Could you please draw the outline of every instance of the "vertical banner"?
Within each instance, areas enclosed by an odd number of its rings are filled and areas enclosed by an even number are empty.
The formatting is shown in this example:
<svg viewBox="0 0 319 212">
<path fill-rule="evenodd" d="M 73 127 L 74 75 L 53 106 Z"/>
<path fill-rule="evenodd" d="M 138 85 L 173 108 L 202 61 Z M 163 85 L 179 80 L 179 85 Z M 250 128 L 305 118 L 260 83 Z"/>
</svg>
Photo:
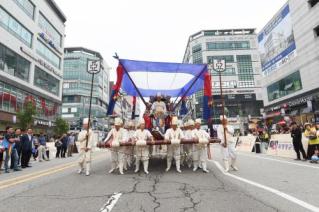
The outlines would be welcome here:
<svg viewBox="0 0 319 212">
<path fill-rule="evenodd" d="M 109 105 L 107 111 L 107 115 L 112 115 L 113 113 L 114 108 L 117 100 L 118 99 L 119 91 L 121 87 L 124 71 L 122 66 L 123 65 L 119 64 L 116 71 L 117 71 L 117 80 L 115 85 L 113 86 L 112 91 L 110 98 Z"/>
<path fill-rule="evenodd" d="M 211 118 L 211 114 L 212 96 L 212 91 L 211 74 L 207 71 L 206 70 L 204 77 L 204 88 L 203 105 L 203 119 L 208 120 Z"/>
</svg>

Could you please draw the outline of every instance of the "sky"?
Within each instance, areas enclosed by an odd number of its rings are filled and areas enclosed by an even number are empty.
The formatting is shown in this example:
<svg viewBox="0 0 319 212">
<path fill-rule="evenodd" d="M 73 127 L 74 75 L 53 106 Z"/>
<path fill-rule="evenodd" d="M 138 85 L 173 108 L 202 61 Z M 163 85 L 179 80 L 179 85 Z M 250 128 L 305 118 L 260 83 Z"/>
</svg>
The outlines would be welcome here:
<svg viewBox="0 0 319 212">
<path fill-rule="evenodd" d="M 131 59 L 153 61 L 178 62 L 182 62 L 184 53 L 189 36 L 201 30 L 214 29 L 247 28 L 256 28 L 258 33 L 266 24 L 279 10 L 284 5 L 287 0 L 155 0 L 55 0 L 66 16 L 67 17 L 65 47 L 80 46 L 100 52 L 108 65 L 112 67 L 111 74 L 111 80 L 115 80 L 115 69 L 117 65 L 117 61 L 112 58 L 116 51 L 122 59 Z"/>
</svg>

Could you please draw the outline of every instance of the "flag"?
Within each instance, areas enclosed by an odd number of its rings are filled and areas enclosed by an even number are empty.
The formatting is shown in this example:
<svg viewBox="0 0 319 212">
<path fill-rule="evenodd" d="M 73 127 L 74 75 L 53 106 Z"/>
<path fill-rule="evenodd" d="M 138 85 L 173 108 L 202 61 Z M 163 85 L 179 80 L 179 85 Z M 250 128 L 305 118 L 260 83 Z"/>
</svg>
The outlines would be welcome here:
<svg viewBox="0 0 319 212">
<path fill-rule="evenodd" d="M 206 70 L 204 77 L 204 88 L 203 105 L 203 119 L 208 120 L 211 118 L 211 114 L 212 96 L 212 91 L 211 76 L 209 72 L 207 71 Z"/>
<path fill-rule="evenodd" d="M 124 73 L 123 66 L 120 64 L 119 64 L 116 71 L 117 71 L 117 80 L 115 85 L 113 86 L 107 111 L 107 115 L 112 115 L 114 110 L 115 105 L 119 95 L 119 93 L 121 86 L 123 78 Z"/>
<path fill-rule="evenodd" d="M 180 115 L 186 115 L 188 111 L 186 104 L 186 97 L 182 97 L 181 107 L 180 111 Z"/>
</svg>

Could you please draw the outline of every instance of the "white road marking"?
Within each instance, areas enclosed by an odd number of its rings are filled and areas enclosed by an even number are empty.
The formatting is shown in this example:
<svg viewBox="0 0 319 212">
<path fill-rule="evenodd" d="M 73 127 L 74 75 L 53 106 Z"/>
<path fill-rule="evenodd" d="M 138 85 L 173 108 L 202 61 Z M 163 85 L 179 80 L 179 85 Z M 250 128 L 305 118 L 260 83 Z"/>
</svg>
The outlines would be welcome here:
<svg viewBox="0 0 319 212">
<path fill-rule="evenodd" d="M 302 207 L 314 212 L 319 212 L 319 208 L 315 206 L 303 201 L 296 198 L 292 196 L 275 189 L 272 188 L 255 182 L 238 176 L 234 175 L 224 171 L 224 169 L 220 164 L 220 163 L 216 161 L 210 160 L 210 162 L 213 162 L 220 171 L 225 175 L 233 178 L 251 185 L 265 190 L 270 192 L 281 197 L 285 199 L 301 206 Z"/>
<path fill-rule="evenodd" d="M 123 194 L 119 193 L 114 193 L 108 200 L 104 206 L 98 211 L 101 212 L 110 212 L 113 208 L 121 196 Z"/>
<path fill-rule="evenodd" d="M 274 161 L 282 163 L 286 163 L 287 164 L 299 166 L 304 167 L 316 169 L 319 169 L 319 166 L 313 166 L 305 164 L 296 163 L 282 160 L 270 158 L 261 156 L 251 155 L 243 153 L 239 153 L 238 151 L 238 154 L 243 156 L 255 158 L 266 159 L 264 160 Z M 306 163 L 305 161 L 304 163 Z"/>
</svg>

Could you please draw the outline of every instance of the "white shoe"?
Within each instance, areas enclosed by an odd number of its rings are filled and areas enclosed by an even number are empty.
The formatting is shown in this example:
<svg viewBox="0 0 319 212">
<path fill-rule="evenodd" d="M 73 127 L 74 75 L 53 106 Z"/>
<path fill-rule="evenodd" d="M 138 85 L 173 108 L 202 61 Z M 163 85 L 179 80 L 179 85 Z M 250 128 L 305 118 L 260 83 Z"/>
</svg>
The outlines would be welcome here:
<svg viewBox="0 0 319 212">
<path fill-rule="evenodd" d="M 83 172 L 83 168 L 79 169 L 77 172 L 78 174 L 82 174 Z"/>
<path fill-rule="evenodd" d="M 149 173 L 146 169 L 145 172 L 144 170 L 145 174 L 149 174 Z"/>
<path fill-rule="evenodd" d="M 203 172 L 208 173 L 209 173 L 209 169 L 208 171 L 207 166 L 206 162 L 202 164 L 203 170 L 202 168 Z"/>
<path fill-rule="evenodd" d="M 224 162 L 225 168 L 225 172 L 229 172 L 229 163 L 226 159 Z"/>
<path fill-rule="evenodd" d="M 179 169 L 177 169 L 175 170 L 179 173 L 181 173 L 183 172 Z"/>
<path fill-rule="evenodd" d="M 165 171 L 168 172 L 170 170 L 169 166 L 168 169 L 167 167 Z"/>
<path fill-rule="evenodd" d="M 231 167 L 234 171 L 238 171 L 239 170 L 235 165 L 231 165 Z"/>
<path fill-rule="evenodd" d="M 123 175 L 124 175 L 124 173 L 121 169 L 120 171 L 120 174 Z"/>
<path fill-rule="evenodd" d="M 193 170 L 194 172 L 197 171 L 198 167 L 197 163 L 194 163 L 194 166 Z"/>
<path fill-rule="evenodd" d="M 135 173 L 139 172 L 139 169 L 135 169 L 134 173 L 135 171 Z"/>
<path fill-rule="evenodd" d="M 113 167 L 110 171 L 109 169 L 109 173 L 113 173 L 115 169 Z"/>
<path fill-rule="evenodd" d="M 86 171 L 86 176 L 90 176 L 90 172 L 88 171 Z"/>
</svg>

